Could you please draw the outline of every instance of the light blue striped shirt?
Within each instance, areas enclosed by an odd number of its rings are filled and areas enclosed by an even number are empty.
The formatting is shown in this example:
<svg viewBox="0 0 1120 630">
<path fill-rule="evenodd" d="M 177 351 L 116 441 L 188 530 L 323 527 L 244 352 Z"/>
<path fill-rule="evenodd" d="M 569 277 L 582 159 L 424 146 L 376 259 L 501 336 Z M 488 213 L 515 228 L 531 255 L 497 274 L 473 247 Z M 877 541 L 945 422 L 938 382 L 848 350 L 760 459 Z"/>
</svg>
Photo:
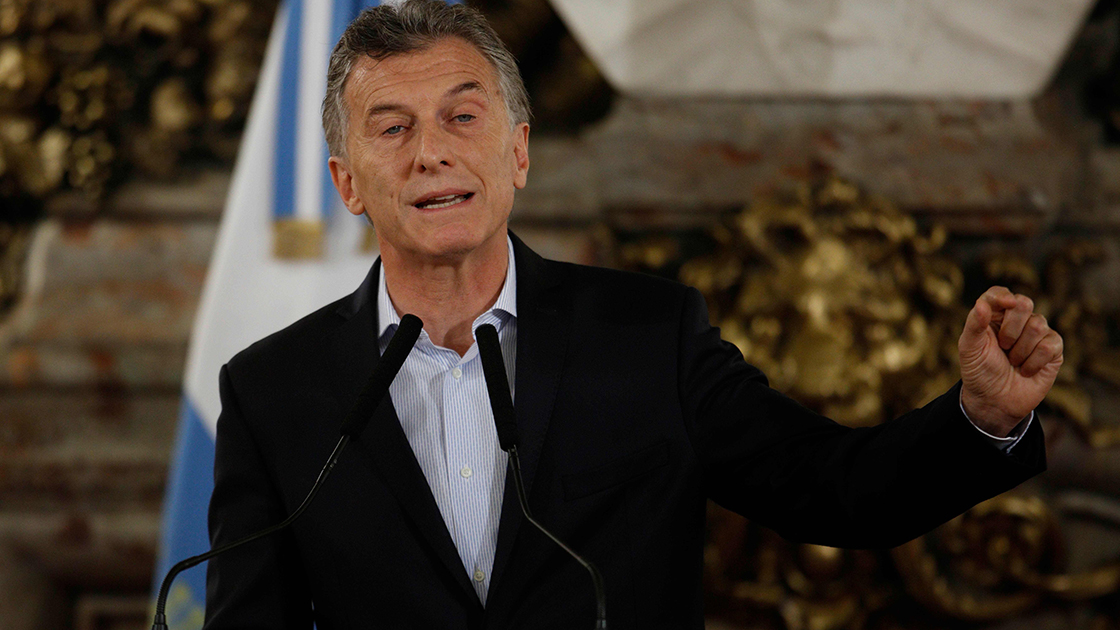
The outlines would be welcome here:
<svg viewBox="0 0 1120 630">
<path fill-rule="evenodd" d="M 453 350 L 434 345 L 426 331 L 422 331 L 413 351 L 409 354 L 389 391 L 402 427 L 428 483 L 444 521 L 479 598 L 485 604 L 493 565 L 508 457 L 499 447 L 477 344 L 473 344 L 462 358 Z M 511 242 L 507 236 L 509 261 L 505 282 L 493 307 L 475 319 L 472 330 L 485 323 L 493 324 L 498 332 L 512 397 L 517 326 L 515 261 Z M 389 297 L 383 265 L 379 275 L 378 300 L 379 343 L 382 354 L 400 322 L 399 316 Z"/>
</svg>

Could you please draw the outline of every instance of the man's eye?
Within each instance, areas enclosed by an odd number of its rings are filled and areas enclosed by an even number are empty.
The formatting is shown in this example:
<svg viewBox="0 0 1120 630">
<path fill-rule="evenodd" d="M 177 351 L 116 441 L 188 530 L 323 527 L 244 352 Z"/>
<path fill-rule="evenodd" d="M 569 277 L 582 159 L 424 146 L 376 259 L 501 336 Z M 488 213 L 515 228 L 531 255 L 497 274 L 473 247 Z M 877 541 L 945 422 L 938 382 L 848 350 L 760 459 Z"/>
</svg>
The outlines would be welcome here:
<svg viewBox="0 0 1120 630">
<path fill-rule="evenodd" d="M 395 125 L 386 129 L 383 133 L 385 135 L 396 135 L 405 129 L 402 125 Z"/>
<path fill-rule="evenodd" d="M 469 114 L 459 114 L 453 118 L 458 122 L 465 123 L 475 119 L 476 116 Z"/>
</svg>

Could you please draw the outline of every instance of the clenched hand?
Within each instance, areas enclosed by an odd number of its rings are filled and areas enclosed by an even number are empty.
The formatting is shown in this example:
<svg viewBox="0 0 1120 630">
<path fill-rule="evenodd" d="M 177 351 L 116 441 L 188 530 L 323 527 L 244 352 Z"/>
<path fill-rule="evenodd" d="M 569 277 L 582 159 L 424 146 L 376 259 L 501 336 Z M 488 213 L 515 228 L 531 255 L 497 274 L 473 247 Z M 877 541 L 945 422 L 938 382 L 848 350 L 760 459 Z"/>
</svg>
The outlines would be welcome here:
<svg viewBox="0 0 1120 630">
<path fill-rule="evenodd" d="M 962 382 L 962 403 L 970 419 L 984 431 L 1000 437 L 1005 436 L 1042 401 L 1053 385 L 1063 360 L 1063 341 L 1060 335 L 1049 327 L 1044 316 L 1033 312 L 1033 301 L 1025 295 L 1014 294 L 1005 287 L 992 287 L 979 298 L 969 313 L 958 343 Z"/>
</svg>

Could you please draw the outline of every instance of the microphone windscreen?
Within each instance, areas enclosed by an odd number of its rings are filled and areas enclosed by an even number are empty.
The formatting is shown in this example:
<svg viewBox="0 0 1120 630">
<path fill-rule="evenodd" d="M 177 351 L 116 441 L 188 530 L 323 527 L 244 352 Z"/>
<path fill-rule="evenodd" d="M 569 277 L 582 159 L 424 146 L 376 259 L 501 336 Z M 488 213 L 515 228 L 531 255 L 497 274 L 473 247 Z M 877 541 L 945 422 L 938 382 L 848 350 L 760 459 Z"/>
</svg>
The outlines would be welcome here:
<svg viewBox="0 0 1120 630">
<path fill-rule="evenodd" d="M 371 373 L 366 385 L 355 402 L 341 428 L 341 433 L 356 440 L 364 430 L 374 411 L 388 391 L 390 385 L 416 342 L 423 327 L 422 321 L 414 315 L 406 314 L 402 318 L 397 330 Z"/>
<path fill-rule="evenodd" d="M 489 397 L 494 417 L 500 447 L 506 451 L 516 445 L 518 440 L 516 423 L 511 394 L 498 335 L 495 327 L 489 324 L 484 324 L 475 329 L 475 336 L 478 346 Z"/>
</svg>

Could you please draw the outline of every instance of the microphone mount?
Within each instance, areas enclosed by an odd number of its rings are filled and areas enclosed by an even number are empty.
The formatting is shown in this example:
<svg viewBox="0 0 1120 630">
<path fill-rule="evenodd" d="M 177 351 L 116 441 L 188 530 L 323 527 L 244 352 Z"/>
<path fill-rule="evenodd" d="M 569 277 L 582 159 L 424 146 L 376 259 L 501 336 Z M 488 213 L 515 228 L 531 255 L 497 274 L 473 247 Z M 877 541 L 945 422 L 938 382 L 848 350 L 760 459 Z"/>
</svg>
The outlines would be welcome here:
<svg viewBox="0 0 1120 630">
<path fill-rule="evenodd" d="M 572 549 L 537 521 L 530 512 L 526 495 L 517 448 L 518 438 L 511 394 L 497 331 L 492 324 L 483 324 L 476 329 L 475 334 L 499 440 L 500 447 L 508 453 L 519 504 L 524 517 L 528 521 L 577 561 L 590 573 L 596 598 L 596 630 L 607 630 L 605 592 L 603 577 L 597 567 Z"/>
<path fill-rule="evenodd" d="M 387 393 L 389 387 L 415 343 L 423 327 L 422 321 L 414 315 L 406 314 L 377 364 L 372 371 L 365 386 L 350 410 L 341 428 L 341 436 L 310 490 L 299 506 L 282 522 L 206 552 L 180 561 L 169 570 L 162 583 L 157 597 L 152 630 L 168 630 L 165 611 L 168 594 L 174 579 L 179 573 L 225 552 L 270 535 L 287 527 L 303 514 L 337 463 L 342 452 L 352 439 L 357 439 L 364 430 L 376 408 Z"/>
</svg>

